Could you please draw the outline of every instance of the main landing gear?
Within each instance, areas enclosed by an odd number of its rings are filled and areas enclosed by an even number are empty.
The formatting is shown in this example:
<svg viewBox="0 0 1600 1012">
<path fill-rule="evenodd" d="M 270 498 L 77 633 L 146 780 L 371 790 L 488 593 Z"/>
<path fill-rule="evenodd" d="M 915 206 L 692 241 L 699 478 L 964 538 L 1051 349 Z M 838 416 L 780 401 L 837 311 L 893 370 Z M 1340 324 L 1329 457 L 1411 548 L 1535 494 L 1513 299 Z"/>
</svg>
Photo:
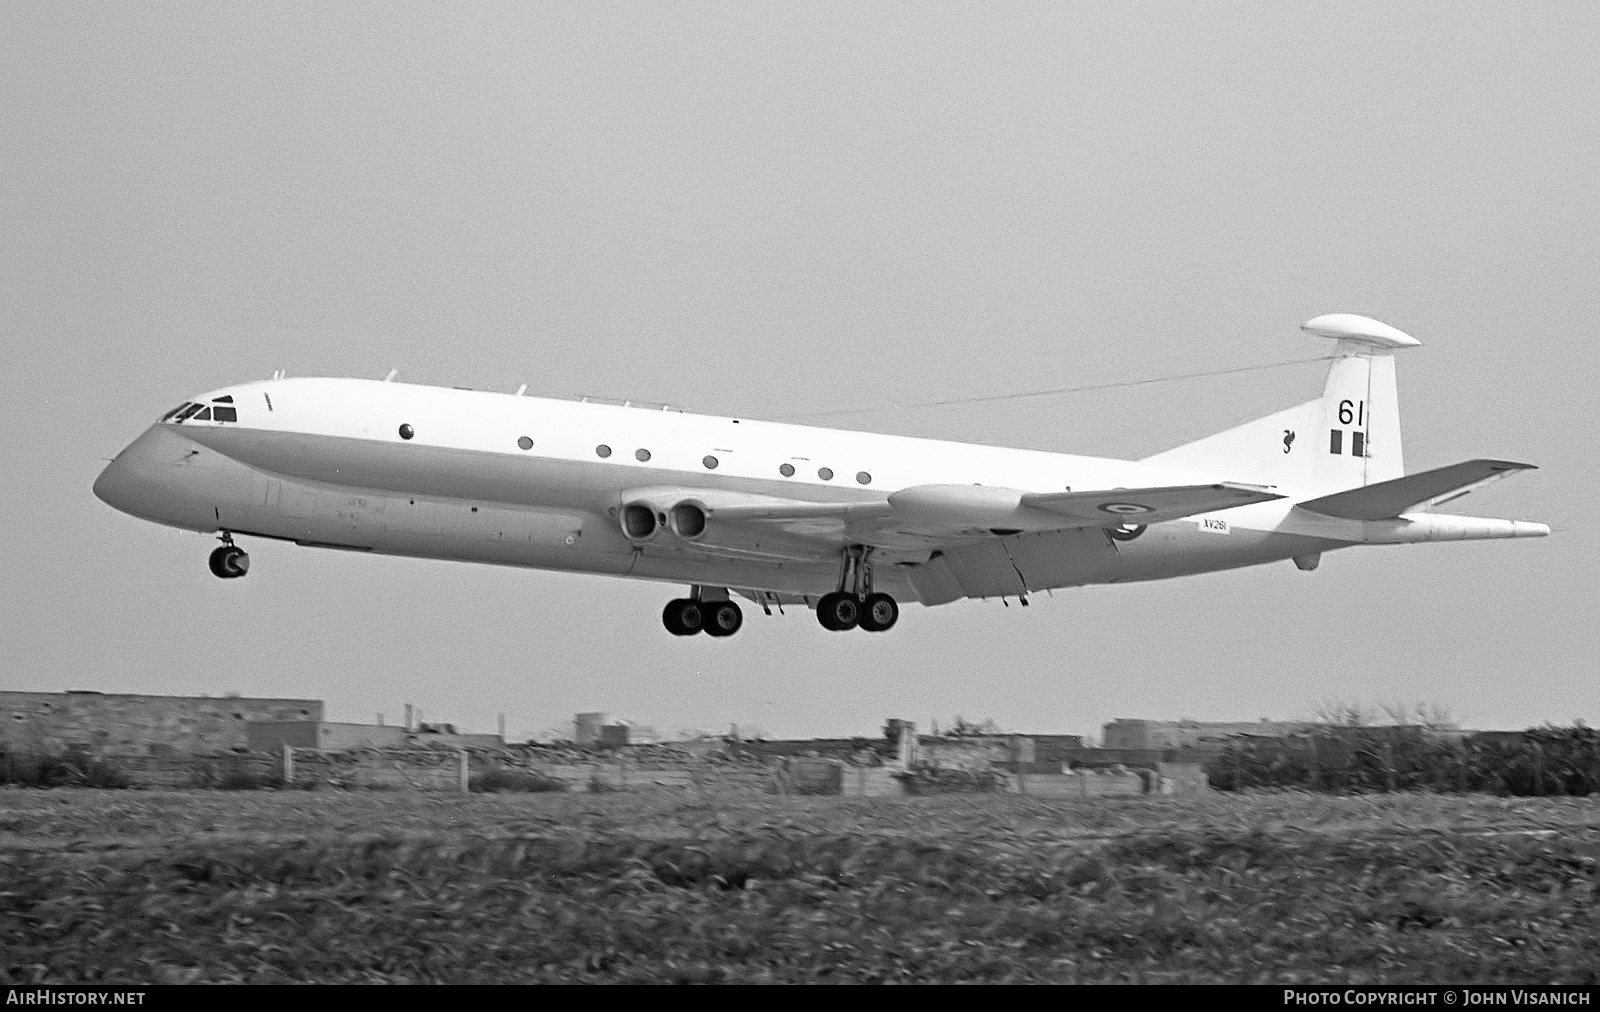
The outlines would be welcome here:
<svg viewBox="0 0 1600 1012">
<path fill-rule="evenodd" d="M 250 563 L 249 556 L 245 551 L 234 544 L 230 533 L 224 532 L 221 536 L 223 544 L 211 553 L 208 562 L 210 570 L 217 577 L 227 579 L 243 577 L 248 571 Z"/>
<path fill-rule="evenodd" d="M 664 608 L 662 618 L 665 628 L 675 636 L 690 636 L 703 631 L 708 635 L 719 638 L 733 635 L 742 627 L 743 619 L 742 611 L 736 603 L 730 600 L 705 600 L 698 597 L 671 600 Z M 693 593 L 700 593 L 697 587 Z"/>
<path fill-rule="evenodd" d="M 845 554 L 839 581 L 840 589 L 823 596 L 817 604 L 816 613 L 820 625 L 831 631 L 843 631 L 858 627 L 869 632 L 886 631 L 895 625 L 899 616 L 898 604 L 891 595 L 872 591 L 872 573 L 869 561 L 872 550 L 869 546 L 852 546 Z"/>
</svg>

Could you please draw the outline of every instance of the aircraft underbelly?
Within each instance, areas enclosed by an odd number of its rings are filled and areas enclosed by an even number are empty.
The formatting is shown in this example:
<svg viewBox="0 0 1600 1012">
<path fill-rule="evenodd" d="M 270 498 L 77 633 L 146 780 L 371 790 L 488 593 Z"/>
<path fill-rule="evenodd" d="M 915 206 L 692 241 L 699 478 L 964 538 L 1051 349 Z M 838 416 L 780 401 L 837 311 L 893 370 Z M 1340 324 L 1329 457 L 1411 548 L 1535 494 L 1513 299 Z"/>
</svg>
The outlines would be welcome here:
<svg viewBox="0 0 1600 1012">
<path fill-rule="evenodd" d="M 1254 565 L 1330 550 L 1344 544 L 1310 537 L 1224 525 L 1208 527 L 1204 518 L 1179 520 L 1152 526 L 1132 541 L 1118 543 L 1118 561 L 1098 582 L 1115 583 L 1162 579 Z"/>
<path fill-rule="evenodd" d="M 349 548 L 387 554 L 553 568 L 619 572 L 622 562 L 605 563 L 605 551 L 593 551 L 583 540 L 600 526 L 599 519 L 576 511 L 506 508 L 321 488 L 269 477 L 262 507 L 229 526 L 234 530 L 289 539 L 307 545 Z"/>
</svg>

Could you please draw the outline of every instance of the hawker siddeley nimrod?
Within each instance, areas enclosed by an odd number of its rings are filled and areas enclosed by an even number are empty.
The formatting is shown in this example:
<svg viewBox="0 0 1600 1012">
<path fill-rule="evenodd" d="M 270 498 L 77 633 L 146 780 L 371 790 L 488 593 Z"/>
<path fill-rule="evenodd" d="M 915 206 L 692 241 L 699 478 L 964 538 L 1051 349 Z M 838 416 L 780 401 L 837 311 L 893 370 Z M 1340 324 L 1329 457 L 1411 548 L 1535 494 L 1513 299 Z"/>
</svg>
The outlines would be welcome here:
<svg viewBox="0 0 1600 1012">
<path fill-rule="evenodd" d="M 1336 314 L 1313 318 L 1302 329 L 1336 342 L 1322 397 L 1142 460 L 1127 461 L 574 401 L 357 379 L 282 378 L 236 385 L 191 399 L 168 412 L 106 467 L 93 489 L 118 510 L 162 524 L 221 537 L 209 565 L 218 578 L 240 578 L 249 567 L 237 537 L 277 538 L 307 546 L 603 574 L 688 585 L 689 593 L 666 604 L 662 621 L 673 634 L 730 636 L 742 626 L 741 597 L 764 607 L 805 604 L 827 630 L 885 631 L 895 625 L 902 600 L 934 606 L 966 598 L 1018 598 L 1051 588 L 1160 579 L 1286 560 L 1310 571 L 1329 550 L 1359 545 L 1545 536 L 1545 524 L 1426 512 L 1474 487 L 1533 465 L 1481 458 L 1406 476 L 1403 469 L 1393 353 L 1421 343 L 1393 327 L 1358 315 Z"/>
</svg>

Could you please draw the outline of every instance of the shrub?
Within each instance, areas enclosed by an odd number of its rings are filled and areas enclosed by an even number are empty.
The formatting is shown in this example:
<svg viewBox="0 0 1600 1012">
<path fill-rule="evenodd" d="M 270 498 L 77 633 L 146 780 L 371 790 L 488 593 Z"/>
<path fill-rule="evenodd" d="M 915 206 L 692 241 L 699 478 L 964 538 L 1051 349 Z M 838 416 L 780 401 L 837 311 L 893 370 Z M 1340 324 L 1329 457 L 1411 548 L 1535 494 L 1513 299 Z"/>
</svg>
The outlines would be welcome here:
<svg viewBox="0 0 1600 1012">
<path fill-rule="evenodd" d="M 1226 791 L 1248 788 L 1298 788 L 1334 793 L 1365 793 L 1395 791 L 1481 792 L 1512 796 L 1587 795 L 1600 791 L 1600 732 L 1579 725 L 1571 727 L 1547 726 L 1514 733 L 1482 732 L 1461 737 L 1432 735 L 1415 726 L 1322 728 L 1309 734 L 1280 739 L 1239 739 L 1205 764 L 1213 788 Z"/>
<path fill-rule="evenodd" d="M 0 755 L 0 783 L 43 788 L 66 786 L 81 786 L 105 789 L 119 789 L 131 787 L 133 782 L 122 769 L 110 761 L 94 757 L 84 748 L 72 748 L 58 754 L 22 752 L 11 752 Z"/>
<path fill-rule="evenodd" d="M 560 780 L 534 771 L 507 769 L 493 769 L 469 776 L 469 790 L 476 792 L 517 792 L 534 793 L 567 791 L 567 785 Z"/>
<path fill-rule="evenodd" d="M 223 769 L 216 779 L 215 788 L 223 790 L 255 790 L 281 787 L 281 776 L 274 774 L 265 774 L 236 766 L 228 766 Z"/>
</svg>

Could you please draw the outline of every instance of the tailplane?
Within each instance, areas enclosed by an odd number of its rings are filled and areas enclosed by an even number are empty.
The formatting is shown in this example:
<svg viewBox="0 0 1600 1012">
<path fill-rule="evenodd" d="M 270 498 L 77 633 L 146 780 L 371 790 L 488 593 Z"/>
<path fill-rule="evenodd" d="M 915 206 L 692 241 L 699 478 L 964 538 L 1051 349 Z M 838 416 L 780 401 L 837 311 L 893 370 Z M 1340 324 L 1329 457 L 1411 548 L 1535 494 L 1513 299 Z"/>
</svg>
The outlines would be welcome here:
<svg viewBox="0 0 1600 1012">
<path fill-rule="evenodd" d="M 1143 461 L 1218 476 L 1227 480 L 1265 485 L 1294 494 L 1321 495 L 1400 478 L 1404 473 L 1393 352 L 1422 342 L 1382 322 L 1353 314 L 1332 314 L 1317 317 L 1302 325 L 1303 330 L 1336 343 L 1322 397 L 1155 455 Z"/>
<path fill-rule="evenodd" d="M 1525 470 L 1536 469 L 1535 465 L 1491 459 L 1477 459 L 1331 494 L 1299 503 L 1302 508 L 1328 516 L 1359 520 L 1378 520 L 1396 518 L 1419 505 L 1439 506 L 1465 495 L 1479 486 Z"/>
</svg>

